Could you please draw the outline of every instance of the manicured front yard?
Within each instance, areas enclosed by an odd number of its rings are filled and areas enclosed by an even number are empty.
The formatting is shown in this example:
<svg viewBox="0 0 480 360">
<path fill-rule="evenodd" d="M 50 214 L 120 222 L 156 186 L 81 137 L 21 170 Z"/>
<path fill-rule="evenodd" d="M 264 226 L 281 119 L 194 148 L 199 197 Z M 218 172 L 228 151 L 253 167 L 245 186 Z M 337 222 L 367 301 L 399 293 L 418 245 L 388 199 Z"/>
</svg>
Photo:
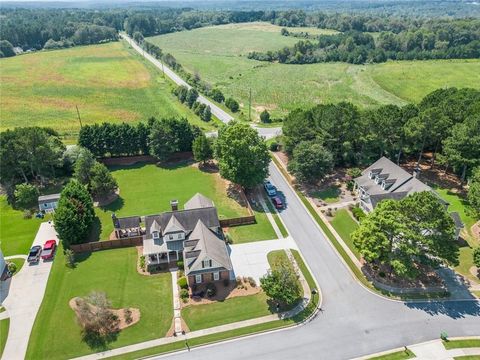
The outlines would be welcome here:
<svg viewBox="0 0 480 360">
<path fill-rule="evenodd" d="M 16 270 L 14 274 L 17 274 L 22 268 L 25 262 L 25 259 L 21 258 L 15 258 L 7 260 L 8 263 L 14 263 L 16 266 Z"/>
<path fill-rule="evenodd" d="M 415 356 L 411 351 L 407 349 L 406 351 L 402 350 L 402 351 L 395 352 L 388 354 L 380 356 L 369 358 L 369 360 L 400 360 L 411 359 L 415 358 Z"/>
<path fill-rule="evenodd" d="M 1 320 L 0 321 L 0 357 L 1 359 L 8 335 L 9 327 L 9 318 Z"/>
<path fill-rule="evenodd" d="M 137 252 L 136 248 L 128 248 L 100 251 L 79 256 L 76 268 L 70 269 L 64 265 L 65 261 L 61 247 L 57 253 L 49 279 L 44 299 L 36 319 L 29 342 L 27 353 L 27 359 L 64 359 L 101 351 L 103 348 L 90 348 L 82 339 L 81 328 L 76 322 L 76 316 L 67 303 L 75 296 L 85 296 L 94 291 L 105 292 L 112 303 L 113 308 L 131 307 L 140 309 L 141 317 L 139 323 L 121 331 L 113 342 L 107 344 L 108 348 L 114 348 L 165 336 L 172 323 L 173 313 L 171 279 L 169 272 L 153 276 L 140 275 L 136 270 Z"/>
<path fill-rule="evenodd" d="M 263 292 L 253 295 L 235 297 L 224 301 L 207 304 L 188 306 L 182 309 L 182 316 L 191 331 L 202 329 L 263 316 L 271 314 L 267 301 L 267 297 Z"/>
<path fill-rule="evenodd" d="M 336 186 L 331 186 L 323 190 L 315 191 L 311 194 L 311 195 L 322 200 L 326 203 L 328 204 L 337 202 L 341 193 L 341 190 Z"/>
<path fill-rule="evenodd" d="M 450 349 L 465 348 L 480 347 L 480 339 L 466 339 L 464 340 L 457 340 L 443 341 L 443 346 L 444 344 L 445 349 L 450 350 Z"/>
<path fill-rule="evenodd" d="M 361 257 L 351 238 L 351 233 L 357 229 L 358 225 L 346 209 L 339 209 L 335 214 L 334 218 L 330 222 L 340 236 L 358 259 Z"/>
<path fill-rule="evenodd" d="M 120 191 L 120 197 L 109 205 L 95 210 L 101 221 L 101 227 L 100 240 L 107 240 L 113 229 L 111 214 L 115 212 L 117 216 L 148 215 L 170 210 L 170 200 L 178 200 L 180 209 L 194 195 L 199 192 L 213 200 L 218 211 L 220 218 L 228 218 L 248 215 L 247 210 L 237 200 L 229 196 L 224 182 L 218 175 L 202 171 L 187 163 L 172 167 L 160 167 L 153 164 L 138 163 L 130 166 L 112 167 L 111 170 L 118 183 Z"/>
<path fill-rule="evenodd" d="M 23 219 L 23 211 L 14 209 L 8 204 L 6 196 L 2 195 L 0 198 L 0 230 L 1 248 L 4 255 L 5 256 L 24 254 L 28 254 L 29 249 L 32 244 L 41 222 L 46 221 L 45 219 L 38 219 L 34 218 L 28 219 Z"/>
</svg>

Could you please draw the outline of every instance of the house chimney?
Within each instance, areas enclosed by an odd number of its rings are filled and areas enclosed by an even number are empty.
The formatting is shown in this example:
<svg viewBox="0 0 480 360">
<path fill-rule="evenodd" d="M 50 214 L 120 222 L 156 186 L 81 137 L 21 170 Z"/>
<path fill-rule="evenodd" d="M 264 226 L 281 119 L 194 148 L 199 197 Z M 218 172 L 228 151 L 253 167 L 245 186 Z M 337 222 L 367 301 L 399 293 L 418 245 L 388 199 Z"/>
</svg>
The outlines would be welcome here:
<svg viewBox="0 0 480 360">
<path fill-rule="evenodd" d="M 171 200 L 170 203 L 172 211 L 177 211 L 178 209 L 178 200 Z"/>
</svg>

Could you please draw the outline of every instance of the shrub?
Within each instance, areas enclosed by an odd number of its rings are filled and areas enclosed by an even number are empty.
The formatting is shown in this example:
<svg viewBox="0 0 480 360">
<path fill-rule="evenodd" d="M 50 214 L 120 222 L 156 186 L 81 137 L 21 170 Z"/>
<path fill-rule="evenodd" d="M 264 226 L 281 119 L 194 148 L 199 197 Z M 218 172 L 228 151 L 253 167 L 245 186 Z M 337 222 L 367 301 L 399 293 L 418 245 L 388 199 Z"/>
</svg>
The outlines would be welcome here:
<svg viewBox="0 0 480 360">
<path fill-rule="evenodd" d="M 238 287 L 242 286 L 242 280 L 240 276 L 237 276 L 235 280 L 236 280 L 236 286 Z"/>
<path fill-rule="evenodd" d="M 177 285 L 182 289 L 188 289 L 188 284 L 186 276 L 181 278 L 177 280 Z"/>
<path fill-rule="evenodd" d="M 33 215 L 33 214 L 31 210 L 25 210 L 23 213 L 23 218 L 26 219 L 31 219 Z"/>
<path fill-rule="evenodd" d="M 223 278 L 223 285 L 226 287 L 228 287 L 230 283 L 230 282 L 229 278 L 225 278 L 224 280 Z"/>
<path fill-rule="evenodd" d="M 360 222 L 366 217 L 366 216 L 365 212 L 360 208 L 359 207 L 355 207 L 352 209 L 352 213 L 356 220 Z"/>
<path fill-rule="evenodd" d="M 9 262 L 8 265 L 8 271 L 13 274 L 14 273 L 17 271 L 17 265 L 13 262 Z"/>
<path fill-rule="evenodd" d="M 225 233 L 225 242 L 228 244 L 232 244 L 233 242 L 233 240 L 230 234 L 228 233 L 229 232 Z"/>
<path fill-rule="evenodd" d="M 70 249 L 66 249 L 64 253 L 65 253 L 65 265 L 70 268 L 74 268 L 75 266 L 75 253 Z"/>
<path fill-rule="evenodd" d="M 274 152 L 278 151 L 279 145 L 277 142 L 272 142 L 269 147 L 269 150 L 273 152 Z"/>
<path fill-rule="evenodd" d="M 253 277 L 248 277 L 247 279 L 249 284 L 250 284 L 251 287 L 255 288 L 257 285 L 255 279 L 251 278 Z"/>
<path fill-rule="evenodd" d="M 186 289 L 181 289 L 179 294 L 180 298 L 184 300 L 187 299 L 188 299 L 189 295 L 189 291 Z"/>
<path fill-rule="evenodd" d="M 145 260 L 145 256 L 141 256 L 140 259 L 140 267 L 144 272 L 145 270 L 146 263 Z"/>
<path fill-rule="evenodd" d="M 347 175 L 352 176 L 350 177 L 355 178 L 361 176 L 361 170 L 359 168 L 355 167 L 353 168 L 349 168 L 347 171 Z"/>
<path fill-rule="evenodd" d="M 473 255 L 473 261 L 476 267 L 479 268 L 479 272 L 480 270 L 480 247 L 478 247 L 474 250 Z"/>
<path fill-rule="evenodd" d="M 230 97 L 231 98 L 227 98 L 225 102 L 225 106 L 231 110 L 231 111 L 235 113 L 236 112 L 239 110 L 239 105 L 237 101 Z"/>
<path fill-rule="evenodd" d="M 269 123 L 271 122 L 270 115 L 266 109 L 265 110 L 264 109 L 260 115 L 260 119 L 262 123 Z"/>
<path fill-rule="evenodd" d="M 217 291 L 216 287 L 214 283 L 208 283 L 206 286 L 206 293 L 207 297 L 214 297 L 216 295 Z"/>
<path fill-rule="evenodd" d="M 180 270 L 184 270 L 184 262 L 182 260 L 178 260 L 177 262 L 177 266 Z"/>
<path fill-rule="evenodd" d="M 133 319 L 132 316 L 132 312 L 129 308 L 125 308 L 127 309 L 124 309 L 124 314 L 125 322 L 128 324 L 132 323 Z"/>
<path fill-rule="evenodd" d="M 351 180 L 347 182 L 346 186 L 348 190 L 352 192 L 354 188 L 354 182 Z"/>
</svg>

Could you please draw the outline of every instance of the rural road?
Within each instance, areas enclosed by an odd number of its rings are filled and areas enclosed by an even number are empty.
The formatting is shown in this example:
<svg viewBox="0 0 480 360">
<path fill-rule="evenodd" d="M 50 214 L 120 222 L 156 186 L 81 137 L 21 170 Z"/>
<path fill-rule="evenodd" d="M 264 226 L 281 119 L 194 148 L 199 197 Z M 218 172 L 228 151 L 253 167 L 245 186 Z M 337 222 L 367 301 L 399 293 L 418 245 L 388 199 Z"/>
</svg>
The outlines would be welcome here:
<svg viewBox="0 0 480 360">
<path fill-rule="evenodd" d="M 192 87 L 170 68 L 162 63 L 151 55 L 143 50 L 135 41 L 126 34 L 122 33 L 119 35 L 131 45 L 133 49 L 143 56 L 159 69 L 160 71 L 164 71 L 165 75 L 169 77 L 172 81 L 178 85 L 182 85 L 190 88 Z M 199 102 L 204 104 L 210 106 L 213 115 L 215 115 L 218 119 L 224 123 L 227 123 L 234 119 L 233 117 L 217 105 L 200 94 L 198 98 Z M 260 135 L 265 137 L 267 140 L 281 134 L 282 130 L 281 127 L 262 128 L 252 124 L 251 126 L 258 131 Z"/>
<path fill-rule="evenodd" d="M 325 237 L 277 168 L 270 164 L 270 180 L 286 198 L 286 208 L 280 214 L 289 232 L 294 239 L 309 265 L 322 290 L 323 298 L 322 311 L 308 324 L 281 331 L 254 336 L 193 349 L 191 351 L 168 355 L 169 359 L 182 359 L 203 358 L 224 360 L 245 359 L 279 360 L 284 359 L 348 359 L 438 338 L 442 331 L 446 331 L 449 336 L 471 336 L 480 334 L 480 304 L 477 300 L 460 301 L 402 302 L 385 299 L 367 290 L 354 279 L 347 267 Z"/>
<path fill-rule="evenodd" d="M 48 279 L 52 265 L 52 261 L 45 262 L 41 259 L 38 264 L 31 265 L 26 262 L 19 273 L 12 278 L 8 291 L 8 295 L 3 303 L 10 317 L 10 323 L 8 335 L 2 358 L 6 360 L 16 360 L 24 359 L 26 354 L 30 334 L 38 311 L 43 299 Z M 38 245 L 42 246 L 47 240 L 54 239 L 58 242 L 57 235 L 52 224 L 44 221 L 40 226 L 32 245 Z"/>
<path fill-rule="evenodd" d="M 190 89 L 192 87 L 178 75 L 168 67 L 153 57 L 153 56 L 146 52 L 138 45 L 128 35 L 121 33 L 120 36 L 125 40 L 138 52 L 148 60 L 154 64 L 157 68 L 164 71 L 164 73 L 178 85 L 183 85 Z M 210 106 L 212 114 L 216 116 L 220 120 L 225 123 L 227 123 L 233 119 L 233 117 L 215 104 L 211 101 L 207 99 L 202 95 L 199 95 L 197 101 L 208 106 Z"/>
</svg>

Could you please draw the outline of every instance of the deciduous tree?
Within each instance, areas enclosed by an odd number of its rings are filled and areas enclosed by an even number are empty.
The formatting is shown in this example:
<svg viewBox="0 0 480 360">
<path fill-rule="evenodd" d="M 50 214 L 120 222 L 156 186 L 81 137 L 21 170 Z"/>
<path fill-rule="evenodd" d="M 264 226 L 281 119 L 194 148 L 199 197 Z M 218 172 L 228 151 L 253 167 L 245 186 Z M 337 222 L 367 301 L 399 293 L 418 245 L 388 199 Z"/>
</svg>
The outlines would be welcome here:
<svg viewBox="0 0 480 360">
<path fill-rule="evenodd" d="M 314 141 L 303 141 L 293 150 L 293 159 L 289 160 L 288 168 L 300 182 L 317 182 L 320 180 L 332 170 L 333 166 L 333 157 L 331 153 L 320 144 Z"/>
<path fill-rule="evenodd" d="M 302 295 L 298 276 L 288 262 L 284 261 L 276 262 L 274 269 L 270 271 L 260 279 L 260 283 L 263 290 L 269 297 L 277 301 L 286 305 L 293 305 Z"/>
<path fill-rule="evenodd" d="M 204 163 L 212 158 L 213 154 L 213 152 L 209 139 L 203 134 L 197 137 L 194 139 L 192 147 L 194 157 L 196 161 L 200 161 Z"/>
</svg>

